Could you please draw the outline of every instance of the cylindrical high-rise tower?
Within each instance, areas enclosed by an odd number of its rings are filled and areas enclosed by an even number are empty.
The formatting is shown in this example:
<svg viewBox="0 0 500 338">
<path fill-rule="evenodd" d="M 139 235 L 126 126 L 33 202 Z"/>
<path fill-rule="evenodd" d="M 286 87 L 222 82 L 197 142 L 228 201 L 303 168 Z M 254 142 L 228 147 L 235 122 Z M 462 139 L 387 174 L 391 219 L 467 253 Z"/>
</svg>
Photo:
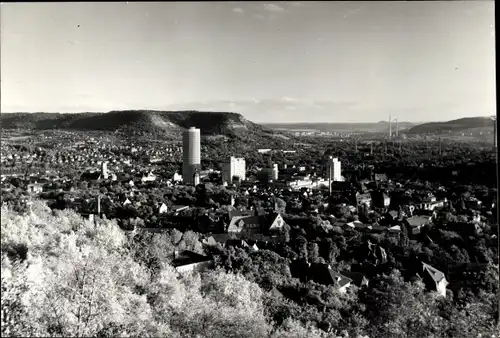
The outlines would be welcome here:
<svg viewBox="0 0 500 338">
<path fill-rule="evenodd" d="M 189 129 L 184 131 L 183 134 L 183 180 L 185 183 L 192 184 L 194 183 L 194 174 L 197 169 L 201 169 L 200 148 L 200 129 L 193 127 Z"/>
<path fill-rule="evenodd" d="M 107 162 L 103 161 L 101 164 L 101 174 L 102 178 L 106 180 L 107 178 L 108 180 L 109 173 L 107 167 Z"/>
</svg>

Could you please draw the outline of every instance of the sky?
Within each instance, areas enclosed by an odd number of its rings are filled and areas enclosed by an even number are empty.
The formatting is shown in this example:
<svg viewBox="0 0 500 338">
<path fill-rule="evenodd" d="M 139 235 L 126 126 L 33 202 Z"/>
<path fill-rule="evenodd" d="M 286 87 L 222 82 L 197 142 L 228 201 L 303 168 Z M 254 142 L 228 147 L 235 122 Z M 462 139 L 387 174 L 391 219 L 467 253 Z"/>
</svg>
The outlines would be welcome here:
<svg viewBox="0 0 500 338">
<path fill-rule="evenodd" d="M 485 116 L 496 114 L 494 1 L 367 2 L 238 2 L 62 3 L 1 3 L 1 46 L 1 112 L 73 112 L 133 109 L 177 110 L 188 109 L 238 112 L 254 122 L 376 122 L 396 117 L 401 121 L 441 121 L 470 116 Z"/>
</svg>

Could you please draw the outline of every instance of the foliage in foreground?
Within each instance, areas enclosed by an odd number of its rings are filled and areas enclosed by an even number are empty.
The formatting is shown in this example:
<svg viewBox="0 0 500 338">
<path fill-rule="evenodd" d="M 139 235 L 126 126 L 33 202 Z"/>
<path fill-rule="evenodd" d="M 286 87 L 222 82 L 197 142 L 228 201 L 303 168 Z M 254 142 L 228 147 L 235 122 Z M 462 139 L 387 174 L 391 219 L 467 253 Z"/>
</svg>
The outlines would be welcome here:
<svg viewBox="0 0 500 338">
<path fill-rule="evenodd" d="M 366 289 L 351 288 L 347 294 L 340 294 L 334 288 L 310 282 L 301 283 L 290 275 L 290 256 L 318 257 L 320 249 L 297 240 L 293 242 L 297 252 L 260 250 L 255 252 L 232 248 L 225 248 L 216 260 L 220 269 L 199 275 L 189 275 L 179 278 L 169 263 L 169 254 L 176 248 L 204 252 L 196 233 L 188 230 L 184 233 L 174 230 L 167 234 L 135 236 L 131 238 L 119 229 L 115 221 L 101 220 L 98 227 L 71 211 L 51 212 L 43 202 L 35 202 L 28 214 L 19 214 L 4 206 L 1 211 L 2 298 L 1 311 L 2 336 L 99 337 L 134 336 L 159 337 L 336 337 L 339 331 L 347 332 L 352 336 L 367 334 L 371 337 L 479 337 L 489 337 L 496 331 L 494 319 L 498 314 L 497 288 L 493 282 L 498 280 L 498 266 L 490 264 L 483 284 L 459 297 L 438 298 L 425 290 L 421 282 L 406 282 L 397 270 L 374 277 Z M 329 260 L 334 266 L 337 254 L 328 253 Z M 343 236 L 334 241 L 341 246 Z M 355 247 L 351 240 L 349 247 Z"/>
<path fill-rule="evenodd" d="M 293 321 L 288 321 L 276 332 L 265 317 L 261 290 L 257 284 L 250 282 L 238 274 L 230 274 L 220 271 L 211 271 L 202 276 L 194 275 L 178 278 L 173 268 L 164 262 L 160 269 L 154 272 L 135 260 L 126 245 L 127 238 L 114 221 L 104 221 L 97 227 L 70 211 L 60 212 L 55 216 L 43 204 L 38 202 L 33 205 L 31 214 L 20 215 L 4 207 L 1 214 L 2 282 L 2 336 L 45 336 L 60 337 L 65 336 L 82 337 L 86 336 L 213 337 L 263 337 L 272 335 L 278 337 L 314 337 L 313 331 Z"/>
</svg>

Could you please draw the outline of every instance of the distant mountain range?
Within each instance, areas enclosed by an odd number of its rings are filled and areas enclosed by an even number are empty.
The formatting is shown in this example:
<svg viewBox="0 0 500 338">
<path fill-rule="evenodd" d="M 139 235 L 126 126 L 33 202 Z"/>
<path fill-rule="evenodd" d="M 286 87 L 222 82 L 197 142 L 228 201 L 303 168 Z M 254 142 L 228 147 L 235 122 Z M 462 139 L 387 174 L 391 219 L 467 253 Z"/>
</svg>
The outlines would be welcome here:
<svg viewBox="0 0 500 338">
<path fill-rule="evenodd" d="M 0 114 L 1 128 L 10 129 L 49 130 L 53 129 L 72 130 L 117 131 L 130 132 L 151 132 L 156 130 L 175 133 L 192 126 L 200 128 L 203 135 L 219 135 L 232 136 L 257 134 L 262 135 L 271 135 L 276 133 L 270 129 L 247 120 L 240 114 L 228 112 L 173 111 L 127 110 L 129 111 L 113 111 L 106 113 L 77 113 L 73 114 L 65 113 L 4 113 Z"/>
<path fill-rule="evenodd" d="M 470 130 L 479 131 L 483 130 L 488 131 L 492 130 L 494 123 L 490 117 L 470 117 L 444 122 L 431 122 L 425 123 L 403 122 L 398 122 L 398 128 L 401 133 L 412 134 L 435 134 L 455 132 L 461 132 Z M 389 125 L 388 121 L 381 121 L 374 123 L 268 123 L 263 125 L 276 130 L 299 131 L 304 130 L 324 132 L 363 132 L 384 133 L 388 132 Z M 393 121 L 392 128 L 394 133 L 396 129 L 396 123 Z"/>
<path fill-rule="evenodd" d="M 465 131 L 478 128 L 488 130 L 492 130 L 494 126 L 494 121 L 489 117 L 468 117 L 449 121 L 445 122 L 434 122 L 426 123 L 415 126 L 408 130 L 408 134 L 437 134 L 451 132 L 456 132 Z"/>
<path fill-rule="evenodd" d="M 374 123 L 304 123 L 267 123 L 263 126 L 279 130 L 299 131 L 302 130 L 314 130 L 322 132 L 372 132 L 376 133 L 388 131 L 389 124 L 386 120 Z M 399 130 L 402 130 L 410 128 L 416 125 L 415 123 L 405 122 L 399 122 Z M 396 123 L 393 121 L 393 130 L 396 131 Z"/>
<path fill-rule="evenodd" d="M 261 125 L 245 119 L 241 114 L 228 112 L 176 111 L 129 110 L 125 111 L 113 111 L 106 113 L 0 113 L 0 125 L 2 129 L 17 129 L 46 130 L 59 129 L 63 130 L 114 131 L 137 133 L 145 133 L 158 132 L 166 134 L 177 135 L 182 130 L 192 126 L 200 128 L 202 135 L 211 136 L 223 135 L 232 138 L 259 139 L 281 138 L 279 130 L 295 131 L 304 130 L 314 130 L 322 132 L 375 132 L 384 133 L 388 131 L 388 121 L 382 121 L 375 123 L 270 123 Z M 399 130 L 404 133 L 411 134 L 435 134 L 466 131 L 471 130 L 483 130 L 492 131 L 494 121 L 489 117 L 470 117 L 444 122 L 434 122 L 418 124 L 407 122 L 399 122 Z M 393 123 L 393 132 L 397 124 Z"/>
</svg>

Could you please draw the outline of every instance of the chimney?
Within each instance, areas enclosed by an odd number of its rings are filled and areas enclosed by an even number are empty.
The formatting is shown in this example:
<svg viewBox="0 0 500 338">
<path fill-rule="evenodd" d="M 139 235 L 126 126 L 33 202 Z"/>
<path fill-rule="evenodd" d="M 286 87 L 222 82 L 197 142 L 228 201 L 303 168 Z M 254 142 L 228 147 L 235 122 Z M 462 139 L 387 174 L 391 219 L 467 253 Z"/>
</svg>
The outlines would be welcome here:
<svg viewBox="0 0 500 338">
<path fill-rule="evenodd" d="M 179 251 L 175 249 L 173 252 L 173 255 L 174 259 L 178 258 L 179 256 Z"/>
<path fill-rule="evenodd" d="M 332 193 L 332 172 L 331 163 L 330 159 L 332 159 L 332 156 L 330 156 L 328 162 L 327 166 L 328 176 L 329 192 L 330 197 Z"/>
<path fill-rule="evenodd" d="M 392 124 L 391 113 L 389 116 L 389 140 L 392 136 Z"/>
<path fill-rule="evenodd" d="M 98 195 L 97 200 L 97 215 L 100 216 L 101 214 L 101 197 L 102 196 Z"/>
<path fill-rule="evenodd" d="M 493 149 L 496 150 L 497 144 L 497 134 L 496 136 L 497 128 L 497 120 L 495 116 L 493 119 L 494 123 L 494 127 L 493 140 Z"/>
</svg>

